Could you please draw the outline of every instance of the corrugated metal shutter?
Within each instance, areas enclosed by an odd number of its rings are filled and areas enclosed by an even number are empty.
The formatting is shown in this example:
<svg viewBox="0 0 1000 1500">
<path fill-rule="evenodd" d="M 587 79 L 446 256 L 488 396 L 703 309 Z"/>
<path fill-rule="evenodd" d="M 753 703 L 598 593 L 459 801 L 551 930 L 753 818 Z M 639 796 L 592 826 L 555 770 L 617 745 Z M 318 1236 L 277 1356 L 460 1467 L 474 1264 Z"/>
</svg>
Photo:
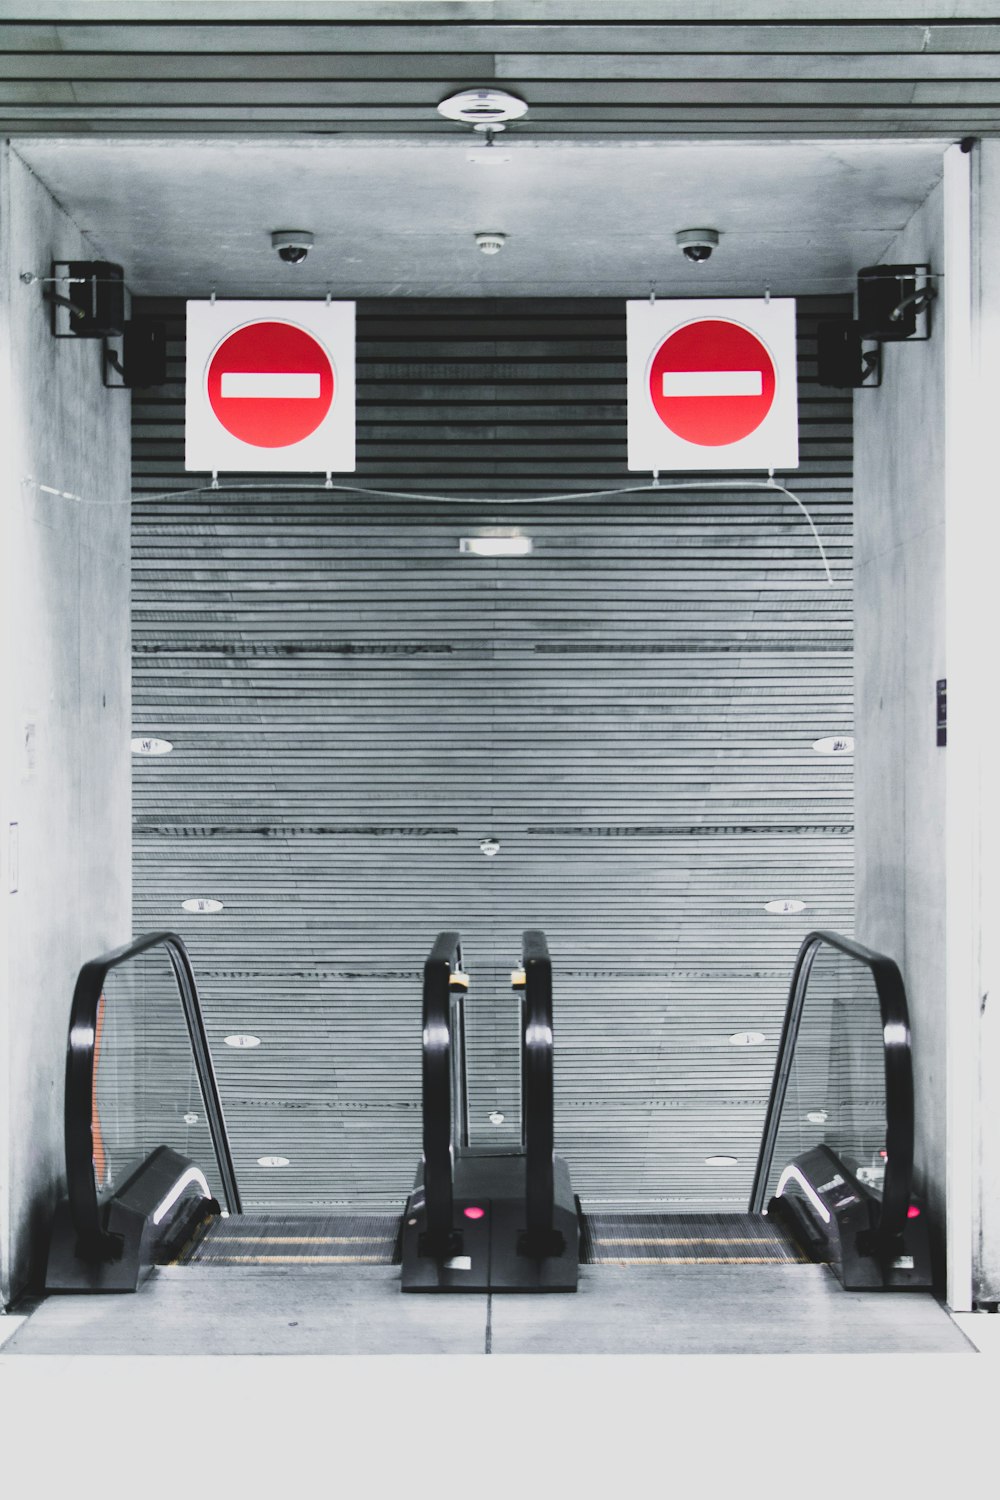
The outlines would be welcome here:
<svg viewBox="0 0 1000 1500">
<path fill-rule="evenodd" d="M 459 927 L 473 978 L 469 1019 L 473 1141 L 498 1145 L 519 1135 L 516 1014 L 508 980 L 525 926 L 546 930 L 555 962 L 557 1138 L 585 1203 L 745 1204 L 792 963 L 802 934 L 813 926 L 850 930 L 852 918 L 852 764 L 812 752 L 814 739 L 851 728 L 851 399 L 814 385 L 814 322 L 835 304 L 809 298 L 799 304 L 802 465 L 791 483 L 811 508 L 836 576 L 829 588 L 804 519 L 785 497 L 755 491 L 646 494 L 517 506 L 512 498 L 625 485 L 624 306 L 616 301 L 413 302 L 359 303 L 359 484 L 484 498 L 473 506 L 290 489 L 270 477 L 235 476 L 247 488 L 195 494 L 183 469 L 183 303 L 141 303 L 171 320 L 172 386 L 135 398 L 134 648 L 136 729 L 173 740 L 172 756 L 135 761 L 136 927 L 181 930 L 199 978 L 246 1206 L 385 1205 L 404 1198 L 419 1154 L 420 968 L 438 929 Z M 513 521 L 535 538 L 531 557 L 498 561 L 459 555 L 458 537 Z M 192 894 L 223 899 L 221 916 L 186 917 L 178 904 Z M 775 896 L 805 900 L 802 916 L 769 917 L 762 905 Z M 260 1035 L 262 1047 L 237 1053 L 220 1044 L 234 1030 Z M 763 1030 L 765 1046 L 730 1046 L 737 1030 Z M 738 1167 L 706 1169 L 705 1155 L 735 1154 Z M 257 1168 L 259 1154 L 290 1157 L 282 1171 Z M 487 834 L 502 844 L 493 860 L 478 849 Z"/>
</svg>

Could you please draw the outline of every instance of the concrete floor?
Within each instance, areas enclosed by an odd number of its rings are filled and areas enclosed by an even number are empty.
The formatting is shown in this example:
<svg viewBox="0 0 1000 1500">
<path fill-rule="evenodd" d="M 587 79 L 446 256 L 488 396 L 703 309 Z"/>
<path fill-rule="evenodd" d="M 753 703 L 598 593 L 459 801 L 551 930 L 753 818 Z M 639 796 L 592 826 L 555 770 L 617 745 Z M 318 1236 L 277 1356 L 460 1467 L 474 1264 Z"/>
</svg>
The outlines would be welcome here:
<svg viewBox="0 0 1000 1500">
<path fill-rule="evenodd" d="M 585 1266 L 577 1294 L 466 1296 L 400 1294 L 398 1267 L 275 1269 L 195 1266 L 158 1268 L 136 1294 L 95 1296 L 55 1295 L 44 1300 L 4 1343 L 2 1355 L 282 1355 L 573 1354 L 925 1354 L 974 1352 L 974 1345 L 930 1295 L 846 1293 L 824 1266 L 770 1265 L 749 1267 L 683 1266 L 665 1273 L 662 1267 Z"/>
</svg>

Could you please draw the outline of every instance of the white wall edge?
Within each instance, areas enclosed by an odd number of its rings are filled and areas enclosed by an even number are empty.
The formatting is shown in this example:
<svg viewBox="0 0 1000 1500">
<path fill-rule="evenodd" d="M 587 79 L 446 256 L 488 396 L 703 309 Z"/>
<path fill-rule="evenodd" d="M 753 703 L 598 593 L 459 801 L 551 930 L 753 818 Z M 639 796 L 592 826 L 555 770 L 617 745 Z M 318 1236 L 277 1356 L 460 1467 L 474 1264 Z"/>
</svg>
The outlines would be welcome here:
<svg viewBox="0 0 1000 1500">
<path fill-rule="evenodd" d="M 979 992 L 979 867 L 980 739 L 977 718 L 977 654 L 981 604 L 978 575 L 982 538 L 976 515 L 976 353 L 974 280 L 973 187 L 976 156 L 953 144 L 944 154 L 944 230 L 945 260 L 942 296 L 945 328 L 945 442 L 946 586 L 945 611 L 948 711 L 946 762 L 946 909 L 947 1271 L 947 1305 L 955 1312 L 971 1311 L 973 1291 L 974 1227 L 977 1210 L 975 1174 L 977 1109 Z"/>
<path fill-rule="evenodd" d="M 12 597 L 8 515 L 17 498 L 14 477 L 22 472 L 12 416 L 9 305 L 13 275 L 10 250 L 9 143 L 0 141 L 0 445 L 7 459 L 0 477 L 0 583 L 4 603 L 0 607 L 0 701 L 6 708 L 12 700 L 11 663 L 16 639 L 6 602 Z M 0 733 L 0 870 L 5 878 L 0 886 L 0 1308 L 11 1296 L 11 1129 L 9 1017 L 10 998 L 9 929 L 11 921 L 9 883 L 9 826 L 16 818 L 8 733 Z"/>
</svg>

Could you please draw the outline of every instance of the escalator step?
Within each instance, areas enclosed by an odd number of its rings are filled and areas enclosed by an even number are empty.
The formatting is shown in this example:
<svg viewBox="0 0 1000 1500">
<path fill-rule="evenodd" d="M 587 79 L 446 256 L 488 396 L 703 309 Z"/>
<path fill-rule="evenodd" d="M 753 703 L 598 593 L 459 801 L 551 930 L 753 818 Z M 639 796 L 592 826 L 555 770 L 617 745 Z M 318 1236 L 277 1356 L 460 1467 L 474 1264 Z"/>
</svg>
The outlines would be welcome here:
<svg viewBox="0 0 1000 1500">
<path fill-rule="evenodd" d="M 214 1219 L 191 1238 L 171 1263 L 183 1265 L 195 1264 L 280 1266 L 285 1265 L 385 1265 L 398 1263 L 399 1215 L 383 1214 L 316 1216 L 253 1215 Z"/>
<path fill-rule="evenodd" d="M 765 1218 L 744 1214 L 686 1214 L 584 1213 L 581 1220 L 581 1264 L 740 1264 L 807 1263 L 811 1258 L 777 1225 Z"/>
</svg>

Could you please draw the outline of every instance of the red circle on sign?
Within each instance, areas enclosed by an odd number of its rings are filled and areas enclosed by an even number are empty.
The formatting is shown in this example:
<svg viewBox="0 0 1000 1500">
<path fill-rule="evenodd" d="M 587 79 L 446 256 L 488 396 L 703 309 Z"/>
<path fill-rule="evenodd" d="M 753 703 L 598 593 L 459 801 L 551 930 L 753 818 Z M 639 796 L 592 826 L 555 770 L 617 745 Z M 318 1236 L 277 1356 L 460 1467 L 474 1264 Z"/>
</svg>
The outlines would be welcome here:
<svg viewBox="0 0 1000 1500">
<path fill-rule="evenodd" d="M 708 318 L 689 323 L 674 331 L 657 349 L 650 364 L 649 387 L 652 404 L 663 423 L 680 438 L 697 446 L 724 446 L 743 440 L 760 426 L 773 405 L 776 383 L 774 364 L 762 341 L 742 325 L 725 320 Z"/>
<path fill-rule="evenodd" d="M 320 426 L 333 403 L 334 377 L 331 359 L 316 337 L 298 326 L 276 321 L 263 321 L 242 327 L 222 341 L 209 363 L 206 393 L 214 414 L 225 429 L 240 441 L 262 448 L 286 447 L 304 440 Z"/>
</svg>

